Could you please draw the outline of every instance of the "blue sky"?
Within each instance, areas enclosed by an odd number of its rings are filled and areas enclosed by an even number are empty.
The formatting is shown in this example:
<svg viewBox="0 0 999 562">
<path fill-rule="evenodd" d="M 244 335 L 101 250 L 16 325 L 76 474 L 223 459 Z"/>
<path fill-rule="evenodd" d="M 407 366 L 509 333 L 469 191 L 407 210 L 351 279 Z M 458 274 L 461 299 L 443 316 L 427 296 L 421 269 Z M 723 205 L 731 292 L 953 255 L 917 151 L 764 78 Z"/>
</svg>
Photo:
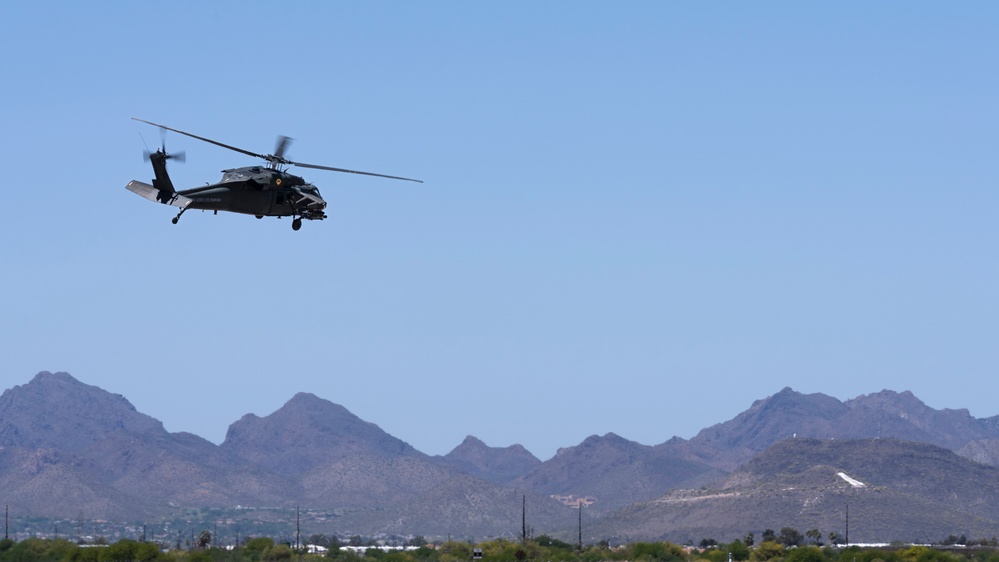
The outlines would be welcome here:
<svg viewBox="0 0 999 562">
<path fill-rule="evenodd" d="M 542 459 L 593 434 L 612 432 L 648 445 L 694 434 L 786 386 L 845 399 L 884 389 L 910 390 L 934 408 L 968 408 L 977 418 L 999 415 L 994 397 L 999 329 L 997 234 L 999 127 L 999 5 L 988 2 L 769 2 L 501 2 L 121 3 L 22 2 L 4 9 L 0 147 L 5 163 L 0 386 L 23 384 L 40 370 L 62 371 L 127 398 L 172 431 L 188 431 L 221 443 L 228 425 L 246 413 L 269 414 L 300 390 L 330 399 L 429 454 L 445 454 L 470 433 L 497 447 L 521 443 Z M 423 179 L 424 185 L 302 169 L 329 202 L 329 220 L 293 232 L 288 221 L 192 211 L 172 226 L 173 211 L 126 192 L 126 182 L 153 176 L 141 150 L 161 142 L 157 129 L 129 119 L 135 116 L 267 154 L 280 133 L 295 138 L 287 154 L 294 160 Z M 258 163 L 251 158 L 171 133 L 166 147 L 187 152 L 187 163 L 170 166 L 175 185 L 189 187 L 219 180 L 221 169 Z"/>
</svg>

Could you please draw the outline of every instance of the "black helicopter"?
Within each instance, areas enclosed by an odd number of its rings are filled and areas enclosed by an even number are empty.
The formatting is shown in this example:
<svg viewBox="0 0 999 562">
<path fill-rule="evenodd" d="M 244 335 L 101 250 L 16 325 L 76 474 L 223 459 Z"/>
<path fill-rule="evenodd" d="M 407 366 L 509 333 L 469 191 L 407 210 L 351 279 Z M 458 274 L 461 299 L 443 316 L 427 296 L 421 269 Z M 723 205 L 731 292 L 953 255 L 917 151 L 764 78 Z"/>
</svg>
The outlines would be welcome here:
<svg viewBox="0 0 999 562">
<path fill-rule="evenodd" d="M 422 183 L 421 180 L 290 161 L 283 156 L 292 139 L 279 135 L 274 154 L 265 155 L 252 152 L 182 131 L 133 117 L 132 119 L 158 127 L 163 131 L 171 131 L 238 152 L 266 160 L 267 166 L 254 166 L 223 170 L 221 182 L 176 192 L 166 170 L 166 161 L 170 159 L 184 160 L 184 153 L 171 154 L 166 152 L 164 144 L 154 152 L 146 151 L 145 156 L 152 164 L 155 176 L 151 185 L 134 180 L 125 185 L 127 189 L 149 200 L 177 207 L 181 210 L 172 220 L 175 225 L 187 209 L 233 212 L 252 215 L 259 219 L 265 216 L 293 217 L 292 228 L 296 231 L 301 228 L 302 220 L 322 220 L 328 217 L 324 211 L 327 205 L 314 185 L 286 171 L 288 166 L 292 166 L 373 176 Z"/>
</svg>

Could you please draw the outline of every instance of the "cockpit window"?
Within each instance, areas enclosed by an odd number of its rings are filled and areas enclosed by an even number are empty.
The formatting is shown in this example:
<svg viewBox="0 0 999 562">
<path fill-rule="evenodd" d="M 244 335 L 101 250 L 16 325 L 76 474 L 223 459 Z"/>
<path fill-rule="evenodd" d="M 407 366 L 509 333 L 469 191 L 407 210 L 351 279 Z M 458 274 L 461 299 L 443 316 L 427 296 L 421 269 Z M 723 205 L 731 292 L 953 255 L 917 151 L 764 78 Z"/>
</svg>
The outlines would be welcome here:
<svg viewBox="0 0 999 562">
<path fill-rule="evenodd" d="M 222 180 L 223 183 L 228 182 L 239 181 L 243 181 L 251 178 L 253 176 L 246 171 L 248 170 L 236 169 L 234 170 L 224 170 Z"/>
</svg>

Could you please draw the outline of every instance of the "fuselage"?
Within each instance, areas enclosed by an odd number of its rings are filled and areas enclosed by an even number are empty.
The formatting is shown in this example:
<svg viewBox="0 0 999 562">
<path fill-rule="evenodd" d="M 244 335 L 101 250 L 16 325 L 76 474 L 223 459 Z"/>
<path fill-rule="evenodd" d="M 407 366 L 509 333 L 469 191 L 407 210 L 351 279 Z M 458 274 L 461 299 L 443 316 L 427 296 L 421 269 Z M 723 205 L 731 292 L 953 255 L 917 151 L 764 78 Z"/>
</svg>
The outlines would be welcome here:
<svg viewBox="0 0 999 562">
<path fill-rule="evenodd" d="M 179 193 L 193 201 L 188 207 L 194 209 L 232 212 L 260 216 L 301 216 L 308 219 L 323 219 L 326 205 L 317 188 L 300 177 L 283 171 L 266 167 L 255 166 L 224 170 L 221 181 L 215 184 L 179 191 Z"/>
</svg>

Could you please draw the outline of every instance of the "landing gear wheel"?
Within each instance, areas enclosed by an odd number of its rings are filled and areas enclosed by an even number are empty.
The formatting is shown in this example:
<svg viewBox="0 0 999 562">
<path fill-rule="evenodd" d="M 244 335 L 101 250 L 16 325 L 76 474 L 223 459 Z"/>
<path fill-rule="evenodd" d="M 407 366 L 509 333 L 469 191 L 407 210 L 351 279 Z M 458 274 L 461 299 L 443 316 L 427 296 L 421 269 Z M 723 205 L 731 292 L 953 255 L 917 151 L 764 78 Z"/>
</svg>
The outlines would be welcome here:
<svg viewBox="0 0 999 562">
<path fill-rule="evenodd" d="M 302 220 L 298 218 L 297 218 L 293 220 L 292 225 L 292 230 L 297 231 L 301 228 L 302 224 Z"/>
<path fill-rule="evenodd" d="M 171 219 L 172 224 L 177 224 L 179 220 L 179 216 L 178 216 Z"/>
<path fill-rule="evenodd" d="M 255 215 L 255 218 L 260 219 L 264 218 L 263 217 L 263 215 Z"/>
</svg>

